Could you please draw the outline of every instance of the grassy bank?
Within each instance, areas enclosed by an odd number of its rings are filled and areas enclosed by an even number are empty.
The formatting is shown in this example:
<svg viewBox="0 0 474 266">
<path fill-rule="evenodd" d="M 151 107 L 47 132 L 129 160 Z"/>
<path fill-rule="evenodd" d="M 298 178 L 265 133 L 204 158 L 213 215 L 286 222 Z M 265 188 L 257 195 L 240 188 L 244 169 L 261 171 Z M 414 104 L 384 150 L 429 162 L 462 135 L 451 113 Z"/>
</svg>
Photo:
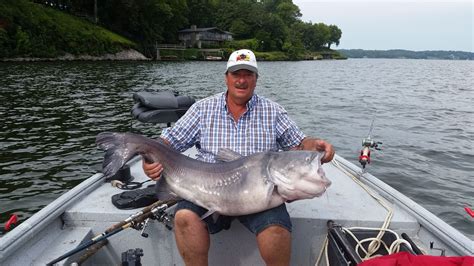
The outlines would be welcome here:
<svg viewBox="0 0 474 266">
<path fill-rule="evenodd" d="M 67 53 L 75 55 L 82 55 L 84 54 L 98 56 L 108 53 L 115 53 L 125 49 L 133 48 L 137 45 L 131 41 L 125 38 L 103 28 L 95 25 L 87 21 L 47 7 L 24 0 L 2 0 L 0 3 L 0 58 L 27 57 L 52 58 L 64 55 Z"/>
</svg>

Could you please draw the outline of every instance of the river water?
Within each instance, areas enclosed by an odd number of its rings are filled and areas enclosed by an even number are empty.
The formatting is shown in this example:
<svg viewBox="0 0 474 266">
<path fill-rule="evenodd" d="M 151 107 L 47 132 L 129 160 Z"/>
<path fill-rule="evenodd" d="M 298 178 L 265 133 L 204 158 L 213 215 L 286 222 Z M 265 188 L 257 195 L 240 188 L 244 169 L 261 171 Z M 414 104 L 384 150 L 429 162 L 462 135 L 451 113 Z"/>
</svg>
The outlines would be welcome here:
<svg viewBox="0 0 474 266">
<path fill-rule="evenodd" d="M 367 136 L 372 119 L 376 117 L 372 138 L 383 142 L 383 150 L 373 152 L 368 171 L 414 200 L 474 240 L 474 220 L 462 209 L 466 205 L 474 207 L 474 61 L 355 59 L 339 61 L 260 62 L 257 93 L 281 103 L 306 134 L 323 138 L 334 144 L 338 154 L 356 164 L 362 138 Z M 1 121 L 0 144 L 0 222 L 5 222 L 11 213 L 17 213 L 22 221 L 100 169 L 102 154 L 94 145 L 95 136 L 102 131 L 137 131 L 149 136 L 159 136 L 160 125 L 150 125 L 133 122 L 130 113 L 133 92 L 148 90 L 170 90 L 199 99 L 225 90 L 224 75 L 225 62 L 38 62 L 34 63 L 0 63 L 0 115 Z"/>
</svg>

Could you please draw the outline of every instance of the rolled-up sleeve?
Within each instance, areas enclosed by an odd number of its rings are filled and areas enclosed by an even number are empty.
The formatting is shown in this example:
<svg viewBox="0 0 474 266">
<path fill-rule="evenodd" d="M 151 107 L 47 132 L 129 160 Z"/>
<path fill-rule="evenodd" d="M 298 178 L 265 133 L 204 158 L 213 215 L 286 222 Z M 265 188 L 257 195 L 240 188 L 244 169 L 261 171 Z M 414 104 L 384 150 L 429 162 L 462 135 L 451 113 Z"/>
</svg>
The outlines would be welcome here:
<svg viewBox="0 0 474 266">
<path fill-rule="evenodd" d="M 305 134 L 299 129 L 294 121 L 290 119 L 286 110 L 282 107 L 278 105 L 277 112 L 276 127 L 277 137 L 277 141 L 282 149 L 285 150 L 298 146 L 305 137 Z"/>
<path fill-rule="evenodd" d="M 200 122 L 200 114 L 198 105 L 194 103 L 188 110 L 183 117 L 180 118 L 173 127 L 164 129 L 162 132 L 161 137 L 165 139 L 169 142 L 171 147 L 178 151 L 183 152 L 191 147 L 199 140 L 200 130 L 199 124 Z"/>
</svg>

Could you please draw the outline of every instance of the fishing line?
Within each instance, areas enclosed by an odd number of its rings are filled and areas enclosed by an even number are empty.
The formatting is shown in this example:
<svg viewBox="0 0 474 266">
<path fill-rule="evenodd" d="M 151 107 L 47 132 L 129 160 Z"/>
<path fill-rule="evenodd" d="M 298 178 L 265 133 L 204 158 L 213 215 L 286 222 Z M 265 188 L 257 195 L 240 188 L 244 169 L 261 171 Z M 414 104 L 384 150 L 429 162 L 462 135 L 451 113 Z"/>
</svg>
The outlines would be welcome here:
<svg viewBox="0 0 474 266">
<path fill-rule="evenodd" d="M 372 133 L 375 119 L 376 117 L 375 113 L 373 116 L 373 119 L 372 119 L 370 127 L 369 126 L 368 138 L 371 138 Z"/>
</svg>

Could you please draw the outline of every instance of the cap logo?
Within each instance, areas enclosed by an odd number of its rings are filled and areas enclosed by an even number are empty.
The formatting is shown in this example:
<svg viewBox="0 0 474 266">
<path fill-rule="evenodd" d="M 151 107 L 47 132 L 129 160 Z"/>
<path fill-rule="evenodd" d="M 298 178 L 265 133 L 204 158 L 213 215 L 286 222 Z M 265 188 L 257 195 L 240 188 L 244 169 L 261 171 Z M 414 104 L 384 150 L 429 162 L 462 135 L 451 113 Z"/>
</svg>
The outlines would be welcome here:
<svg viewBox="0 0 474 266">
<path fill-rule="evenodd" d="M 246 54 L 241 54 L 237 56 L 236 61 L 250 61 L 250 55 Z"/>
</svg>

